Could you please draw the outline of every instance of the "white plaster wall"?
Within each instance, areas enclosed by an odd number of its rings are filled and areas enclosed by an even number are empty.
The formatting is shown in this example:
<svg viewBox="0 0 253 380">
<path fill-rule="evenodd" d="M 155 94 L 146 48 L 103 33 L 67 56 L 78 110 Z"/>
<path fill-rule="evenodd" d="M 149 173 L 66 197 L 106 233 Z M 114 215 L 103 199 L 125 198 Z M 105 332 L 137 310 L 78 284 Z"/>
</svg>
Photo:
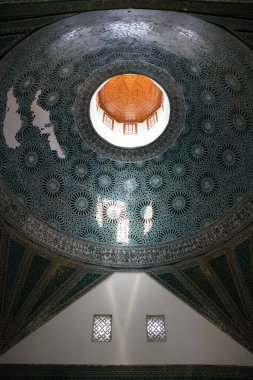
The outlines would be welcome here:
<svg viewBox="0 0 253 380">
<path fill-rule="evenodd" d="M 99 285 L 6 353 L 0 359 L 0 363 L 15 363 L 82 364 L 210 364 L 233 365 L 246 365 L 253 366 L 253 355 L 232 339 L 206 320 L 144 273 L 116 273 Z M 167 343 L 148 343 L 146 339 L 145 322 L 147 314 L 165 314 L 167 330 Z M 91 342 L 91 335 L 93 314 L 105 314 L 113 314 L 112 342 L 106 343 Z"/>
</svg>

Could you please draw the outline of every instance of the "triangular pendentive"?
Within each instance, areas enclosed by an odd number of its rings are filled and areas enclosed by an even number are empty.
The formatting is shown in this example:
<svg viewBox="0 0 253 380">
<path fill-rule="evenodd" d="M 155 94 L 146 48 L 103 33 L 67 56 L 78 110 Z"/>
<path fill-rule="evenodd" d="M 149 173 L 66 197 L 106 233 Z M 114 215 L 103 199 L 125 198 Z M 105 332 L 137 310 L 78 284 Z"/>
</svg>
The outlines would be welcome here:
<svg viewBox="0 0 253 380">
<path fill-rule="evenodd" d="M 210 252 L 200 257 L 171 266 L 160 268 L 150 272 L 151 276 L 199 312 L 209 320 L 247 348 L 253 353 L 253 269 L 252 246 L 252 229 L 251 227 L 233 240 Z"/>
<path fill-rule="evenodd" d="M 76 301 L 7 352 L 0 358 L 0 363 L 75 364 L 109 365 L 160 364 L 208 364 L 231 365 L 251 365 L 253 361 L 253 355 L 243 347 L 162 286 L 144 273 L 122 273 L 115 273 Z M 92 329 L 94 316 L 102 315 L 112 315 L 112 327 L 111 340 L 106 342 L 92 342 Z M 146 315 L 161 315 L 165 323 L 165 338 L 160 342 L 151 342 L 147 340 L 146 323 Z"/>
<path fill-rule="evenodd" d="M 11 230 L 1 229 L 1 248 L 0 253 L 1 275 L 1 281 L 0 294 L 1 298 L 0 333 L 0 352 L 4 352 L 33 331 L 39 327 L 80 296 L 84 294 L 90 289 L 108 276 L 110 272 L 97 269 L 60 257 L 45 249 L 39 248 L 24 238 L 18 237 Z"/>
</svg>

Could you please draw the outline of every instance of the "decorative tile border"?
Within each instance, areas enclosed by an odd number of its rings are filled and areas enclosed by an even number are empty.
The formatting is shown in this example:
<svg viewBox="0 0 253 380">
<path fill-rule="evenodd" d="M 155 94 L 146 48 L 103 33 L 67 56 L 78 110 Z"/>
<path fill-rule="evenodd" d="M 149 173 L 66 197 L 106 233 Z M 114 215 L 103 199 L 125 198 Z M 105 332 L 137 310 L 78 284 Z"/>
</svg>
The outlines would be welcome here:
<svg viewBox="0 0 253 380">
<path fill-rule="evenodd" d="M 183 238 L 164 244 L 151 245 L 146 247 L 130 246 L 132 247 L 116 247 L 108 245 L 94 243 L 83 239 L 79 239 L 56 230 L 35 217 L 20 203 L 18 203 L 4 185 L 0 183 L 0 208 L 1 214 L 12 226 L 32 240 L 62 255 L 83 261 L 83 262 L 124 269 L 131 268 L 144 268 L 161 265 L 164 265 L 197 256 L 219 244 L 227 240 L 252 222 L 253 208 L 253 197 L 251 193 L 228 214 L 224 218 L 192 235 L 193 236 Z"/>
<path fill-rule="evenodd" d="M 182 1 L 174 0 L 167 1 L 165 0 L 156 0 L 155 2 L 152 0 L 100 0 L 78 1 L 47 1 L 43 2 L 31 0 L 25 1 L 14 1 L 10 2 L 6 0 L 1 8 L 1 17 L 6 18 L 19 15 L 19 16 L 51 14 L 77 12 L 83 12 L 91 10 L 106 9 L 137 8 L 156 9 L 203 13 L 235 17 L 249 17 L 250 13 L 252 16 L 252 7 L 249 1 L 225 1 L 214 2 L 206 0 L 193 0 L 195 1 L 187 0 Z"/>
<path fill-rule="evenodd" d="M 168 150 L 170 146 L 174 144 L 183 129 L 185 120 L 185 110 L 184 97 L 181 90 L 174 79 L 170 76 L 168 72 L 154 65 L 149 64 L 145 61 L 121 60 L 119 59 L 115 62 L 104 66 L 93 74 L 90 75 L 83 85 L 76 98 L 75 107 L 75 116 L 76 124 L 85 143 L 94 151 L 104 157 L 122 162 L 130 162 L 143 161 L 159 155 Z M 111 77 L 122 74 L 129 74 L 132 73 L 144 75 L 156 81 L 161 87 L 167 91 L 167 95 L 170 101 L 170 106 L 171 110 L 169 123 L 164 132 L 153 142 L 147 146 L 129 149 L 118 147 L 109 143 L 97 134 L 91 123 L 89 116 L 90 101 L 97 88 L 104 82 Z M 124 50 L 124 45 L 117 48 Z"/>
<path fill-rule="evenodd" d="M 191 307 L 234 339 L 251 352 L 253 352 L 253 326 L 252 322 L 253 318 L 253 295 L 251 281 L 252 279 L 253 263 L 251 259 L 253 243 L 252 244 L 253 228 L 253 224 L 236 235 L 236 236 L 220 246 L 213 249 L 201 256 L 197 257 L 171 265 L 148 269 L 146 272 L 163 286 L 185 302 Z"/>
<path fill-rule="evenodd" d="M 208 365 L 167 365 L 162 366 L 158 365 L 126 366 L 121 365 L 117 366 L 99 366 L 77 365 L 23 365 L 12 364 L 8 365 L 0 365 L 0 375 L 5 379 L 14 379 L 19 378 L 28 379 L 46 379 L 50 378 L 73 379 L 128 379 L 151 379 L 155 380 L 164 379 L 189 379 L 193 380 L 200 379 L 208 379 L 212 380 L 231 379 L 241 380 L 253 378 L 253 367 L 230 366 Z"/>
<path fill-rule="evenodd" d="M 84 264 L 64 257 L 60 257 L 50 250 L 44 249 L 18 233 L 9 226 L 5 224 L 1 224 L 0 265 L 0 296 L 2 301 L 1 308 L 0 341 L 0 354 L 4 353 L 25 337 L 57 314 L 81 296 L 112 274 L 112 272 L 103 268 Z M 9 272 L 11 270 L 11 279 L 7 285 L 6 278 L 10 279 Z"/>
<path fill-rule="evenodd" d="M 45 247 L 51 248 L 56 252 L 88 263 L 101 264 L 107 266 L 130 268 L 137 268 L 154 266 L 167 264 L 194 257 L 227 240 L 251 223 L 253 210 L 252 199 L 250 196 L 236 208 L 231 211 L 227 216 L 211 226 L 205 228 L 191 236 L 186 238 L 177 239 L 166 244 L 162 243 L 143 247 L 134 246 L 128 247 L 115 247 L 108 245 L 89 242 L 83 239 L 74 238 L 55 229 L 47 225 L 40 220 L 29 213 L 22 205 L 17 203 L 6 191 L 3 191 L 0 204 L 1 214 L 12 226 L 16 228 L 27 237 Z"/>
<path fill-rule="evenodd" d="M 72 366 L 66 366 L 69 367 L 58 371 L 65 371 L 63 377 L 72 376 L 73 372 L 70 367 L 75 367 L 75 374 L 80 373 L 75 378 L 87 376 L 88 379 L 98 377 L 103 378 L 104 373 L 111 377 L 111 376 L 115 376 L 115 370 L 112 374 L 113 368 L 115 368 L 119 371 L 121 367 L 123 372 L 128 371 L 125 378 L 133 378 L 134 375 L 131 370 L 135 371 L 140 370 L 140 374 L 138 378 L 147 378 L 147 371 L 152 372 L 149 378 L 152 378 L 152 373 L 154 379 L 165 378 L 171 378 L 169 376 L 184 378 L 203 378 L 218 379 L 222 378 L 249 379 L 253 379 L 252 367 L 249 368 L 245 367 L 215 366 L 147 366 L 133 368 L 132 366 L 126 367 L 121 366 L 117 367 L 111 367 Z M 0 17 L 15 15 L 15 18 L 26 14 L 30 17 L 39 14 L 57 13 L 66 12 L 65 4 L 62 2 L 55 3 L 52 7 L 48 2 L 37 4 L 34 6 L 19 1 L 19 3 L 3 5 L 1 7 L 1 13 Z M 4 375 L 1 377 L 15 378 L 19 375 L 19 377 L 27 378 L 29 372 L 22 372 L 24 371 L 28 371 L 28 367 L 32 367 L 31 372 L 32 376 L 50 378 L 57 373 L 57 368 L 51 369 L 55 366 L 42 366 L 48 374 L 43 374 L 44 369 L 39 366 L 26 366 L 26 370 L 21 366 L 11 365 L 9 366 L 0 366 L 0 373 Z M 239 1 L 236 7 L 233 2 L 224 6 L 224 4 L 207 4 L 214 9 L 208 13 L 213 14 L 222 14 L 233 15 L 237 17 L 243 16 L 249 18 L 252 16 L 252 5 L 239 4 Z M 135 1 L 129 2 L 125 1 L 110 1 L 104 6 L 105 2 L 95 2 L 101 4 L 94 8 L 91 7 L 96 3 L 91 1 L 83 2 L 78 2 L 72 3 L 71 7 L 67 4 L 67 8 L 70 12 L 81 11 L 89 9 L 99 9 L 99 7 L 109 6 L 108 4 L 114 4 L 113 7 L 124 7 L 131 3 L 135 6 L 149 7 L 151 3 L 150 1 Z M 165 2 L 157 1 L 156 4 L 157 9 L 164 2 L 163 6 L 175 10 L 184 10 L 183 8 L 188 4 L 188 11 L 197 12 L 208 12 L 207 7 L 204 7 L 203 2 L 182 2 L 175 1 Z M 250 202 L 250 207 L 247 218 L 244 220 L 244 214 L 241 215 L 241 222 L 239 217 L 239 223 L 236 222 L 236 217 L 234 220 L 236 228 L 226 236 L 232 236 L 235 230 L 239 230 L 244 228 L 250 220 L 250 214 L 252 220 L 252 202 Z M 20 213 L 21 219 L 17 220 L 17 225 L 22 224 L 27 220 L 27 214 L 23 211 L 16 207 L 16 205 L 12 204 L 13 208 L 11 212 Z M 224 22 L 224 27 L 233 30 L 239 29 L 235 27 L 237 19 L 228 18 L 225 22 L 229 22 L 229 26 Z M 223 19 L 216 20 L 211 16 L 205 16 L 210 21 L 222 25 Z M 8 208 L 8 203 L 3 207 L 4 211 L 4 216 L 6 211 L 9 218 L 10 216 Z M 126 264 L 126 269 L 134 265 L 140 265 L 131 262 Z M 39 246 L 35 243 L 30 243 L 38 249 L 43 250 L 43 246 Z M 25 235 L 32 239 L 32 234 L 30 230 L 29 233 L 25 232 Z M 13 33 L 20 33 L 20 27 L 16 27 Z M 172 254 L 170 263 L 178 259 Z M 204 252 L 205 248 L 204 245 L 196 252 Z M 58 377 L 62 378 L 64 372 L 59 372 Z M 248 20 L 248 29 L 252 30 L 250 22 Z M 154 374 L 152 368 L 154 367 L 158 371 Z M 24 20 L 20 20 L 15 22 L 20 24 Z M 241 281 L 241 279 L 237 277 L 236 281 Z M 81 374 L 82 370 L 85 370 L 85 374 Z M 245 203 L 246 210 L 249 204 Z M 244 23 L 244 21 L 240 19 L 240 23 Z M 217 231 L 219 231 L 219 225 L 217 225 Z M 236 216 L 237 211 L 233 210 Z M 53 237 L 57 240 L 57 235 Z M 211 242 L 216 243 L 215 239 Z M 177 9 L 176 7 L 181 7 L 181 9 Z M 192 258 L 191 260 L 196 260 L 196 258 Z M 92 247 L 90 247 L 90 251 L 92 251 Z M 22 228 L 20 233 L 23 233 Z M 41 226 L 37 224 L 36 227 Z M 12 221 L 15 225 L 16 222 Z M 49 234 L 51 235 L 50 229 Z M 33 1 L 32 3 L 37 3 Z"/>
<path fill-rule="evenodd" d="M 44 69 L 44 76 L 59 83 L 59 98 L 62 92 L 61 68 L 68 63 L 63 60 L 61 47 L 58 43 L 63 30 L 76 27 L 77 20 L 83 26 L 83 20 L 88 18 L 102 46 L 114 46 L 111 53 L 101 48 L 88 54 L 95 43 L 89 39 L 89 47 L 81 37 L 77 45 L 64 49 L 64 56 L 68 57 L 70 53 L 83 58 L 77 65 L 68 62 L 70 77 L 78 70 L 85 69 L 87 81 L 93 86 L 93 77 L 101 84 L 104 74 L 111 75 L 121 68 L 125 70 L 132 57 L 131 68 L 139 71 L 141 62 L 151 77 L 162 73 L 162 80 L 174 85 L 169 73 L 171 68 L 174 77 L 183 88 L 187 103 L 188 124 L 172 150 L 147 162 L 141 162 L 141 168 L 134 164 L 125 167 L 123 162 L 106 162 L 104 157 L 97 156 L 83 145 L 79 135 L 64 124 L 59 137 L 65 136 L 62 143 L 69 155 L 64 162 L 49 154 L 47 142 L 38 137 L 38 130 L 29 127 L 22 131 L 20 150 L 11 151 L 2 141 L 2 172 L 7 186 L 1 185 L 2 216 L 31 239 L 60 253 L 86 262 L 121 268 L 140 268 L 172 262 L 198 255 L 227 239 L 251 222 L 253 209 L 251 195 L 232 209 L 239 188 L 241 198 L 251 186 L 250 157 L 245 161 L 250 148 L 248 113 L 244 118 L 249 103 L 244 101 L 252 89 L 245 86 L 251 52 L 238 63 L 238 70 L 245 79 L 224 69 L 224 61 L 240 59 L 244 49 L 237 40 L 209 24 L 208 40 L 221 52 L 226 41 L 231 42 L 229 51 L 220 56 L 220 69 L 216 73 L 213 58 L 202 56 L 202 46 L 192 46 L 201 51 L 199 65 L 190 60 L 174 61 L 175 57 L 162 49 L 162 45 L 171 44 L 168 51 L 176 49 L 178 58 L 182 53 L 174 35 L 171 42 L 158 36 L 166 34 L 168 29 L 160 30 L 160 24 L 174 16 L 169 12 L 157 12 L 162 19 L 156 22 L 150 21 L 154 35 L 160 37 L 159 46 L 151 43 L 146 44 L 140 30 L 135 31 L 129 37 L 116 34 L 112 40 L 103 31 L 103 18 L 114 17 L 114 12 L 92 12 L 92 15 L 78 15 L 54 25 L 55 36 L 51 32 L 52 26 L 45 28 L 21 43 L 20 48 L 34 46 L 33 53 L 45 58 L 28 62 L 37 67 L 38 60 L 47 64 L 47 53 L 53 66 L 52 71 Z M 108 218 L 108 208 L 123 198 L 125 182 L 128 178 L 135 180 L 136 194 L 125 198 L 120 215 L 129 219 L 130 241 L 123 245 L 117 241 L 117 225 L 119 221 Z M 225 115 L 236 118 L 241 115 L 239 126 L 226 124 L 226 137 L 218 135 L 217 129 L 224 121 L 219 111 L 220 94 L 231 101 L 224 101 Z M 63 80 L 66 94 L 66 112 L 71 114 L 74 98 L 71 92 L 72 88 L 66 87 L 71 80 Z M 86 177 L 79 179 L 75 171 L 85 153 L 87 157 L 84 166 Z M 138 17 L 154 17 L 155 12 L 131 11 L 130 21 Z M 31 151 L 37 158 L 38 167 L 34 168 L 26 164 Z M 51 40 L 51 48 L 46 54 L 37 35 L 45 36 L 45 47 Z M 104 170 L 109 184 L 106 189 L 98 185 Z M 192 23 L 196 24 L 196 29 L 200 34 L 206 23 L 192 18 Z M 27 204 L 27 208 L 21 206 L 10 194 L 10 189 Z M 152 218 L 143 217 L 143 211 L 152 202 Z M 98 227 L 97 208 L 102 212 L 103 228 Z M 17 80 L 16 88 L 21 100 L 23 83 Z M 22 55 L 16 69 L 19 76 L 24 64 Z M 23 185 L 22 176 L 31 173 L 31 180 Z M 152 225 L 152 230 L 145 234 L 144 229 L 146 221 Z M 83 210 L 77 202 L 79 198 L 88 202 Z M 46 87 L 40 102 L 46 101 L 49 91 Z M 159 176 L 159 187 L 155 187 L 151 179 Z M 102 207 L 97 202 L 101 198 L 110 200 Z M 176 14 L 184 25 L 188 16 Z M 239 109 L 231 108 L 238 96 Z M 51 57 L 57 58 L 58 52 L 60 56 L 60 67 Z M 12 52 L 3 60 L 9 68 L 8 57 L 12 57 Z M 240 131 L 242 121 L 246 122 L 246 130 Z M 182 45 L 188 52 L 190 40 Z M 167 77 L 164 73 L 164 65 L 169 65 Z M 213 92 L 212 82 L 211 77 L 218 88 Z M 234 58 L 233 49 L 238 49 L 238 57 Z M 13 75 L 8 77 L 8 83 L 14 82 Z M 196 126 L 201 126 L 202 138 L 198 137 L 200 132 Z M 49 187 L 57 183 L 56 192 Z M 232 81 L 232 87 L 226 82 L 224 78 Z M 238 146 L 238 134 L 243 136 Z M 20 163 L 24 171 L 16 170 Z M 56 228 L 48 227 L 52 220 Z M 208 141 L 209 153 L 206 141 L 211 132 L 211 137 Z M 91 137 L 91 144 L 99 145 Z M 115 13 L 128 15 L 127 11 Z M 57 113 L 63 112 L 60 105 Z M 36 84 L 37 73 L 33 73 Z M 227 145 L 227 139 L 234 140 Z M 240 175 L 248 172 L 248 177 Z M 230 214 L 221 219 L 230 210 Z M 69 183 L 75 184 L 71 189 Z M 98 25 L 92 20 L 97 19 Z M 232 136 L 232 126 L 235 130 Z M 210 223 L 209 227 L 202 227 Z"/>
</svg>

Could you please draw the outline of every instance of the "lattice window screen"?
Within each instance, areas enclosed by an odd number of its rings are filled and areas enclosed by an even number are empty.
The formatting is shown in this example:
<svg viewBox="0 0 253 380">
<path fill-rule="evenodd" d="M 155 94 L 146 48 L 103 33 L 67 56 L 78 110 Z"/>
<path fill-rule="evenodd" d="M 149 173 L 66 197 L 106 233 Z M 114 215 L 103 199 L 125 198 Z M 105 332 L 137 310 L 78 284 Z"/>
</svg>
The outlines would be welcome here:
<svg viewBox="0 0 253 380">
<path fill-rule="evenodd" d="M 92 341 L 95 342 L 107 342 L 111 341 L 112 335 L 112 315 L 94 315 L 93 320 Z"/>
<path fill-rule="evenodd" d="M 123 133 L 126 135 L 137 135 L 138 132 L 137 127 L 137 123 L 132 123 L 130 124 L 124 124 L 123 127 Z"/>
<path fill-rule="evenodd" d="M 157 112 L 153 113 L 147 120 L 147 129 L 149 129 L 153 127 L 154 125 L 158 123 L 158 116 Z"/>
<path fill-rule="evenodd" d="M 166 342 L 166 335 L 165 320 L 164 316 L 160 315 L 147 315 L 146 318 L 147 336 L 147 340 L 150 342 Z"/>
<path fill-rule="evenodd" d="M 113 130 L 114 126 L 114 120 L 108 115 L 104 112 L 103 117 L 103 122 L 106 126 L 112 130 Z"/>
</svg>

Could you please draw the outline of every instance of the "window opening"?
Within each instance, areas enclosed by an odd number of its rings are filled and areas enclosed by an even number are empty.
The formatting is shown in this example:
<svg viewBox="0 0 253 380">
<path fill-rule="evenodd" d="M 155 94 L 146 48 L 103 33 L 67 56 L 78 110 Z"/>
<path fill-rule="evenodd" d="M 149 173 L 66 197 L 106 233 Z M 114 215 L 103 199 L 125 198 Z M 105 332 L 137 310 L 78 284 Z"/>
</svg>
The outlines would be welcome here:
<svg viewBox="0 0 253 380">
<path fill-rule="evenodd" d="M 106 126 L 112 130 L 113 130 L 114 125 L 114 121 L 109 115 L 104 112 L 103 115 L 103 122 Z"/>
<path fill-rule="evenodd" d="M 92 340 L 94 342 L 107 342 L 111 341 L 112 337 L 112 315 L 94 315 L 93 319 Z"/>
<path fill-rule="evenodd" d="M 147 120 L 147 129 L 149 129 L 153 127 L 154 125 L 158 123 L 158 116 L 157 112 L 153 113 Z"/>
<path fill-rule="evenodd" d="M 137 123 L 133 123 L 131 124 L 124 124 L 123 127 L 123 134 L 126 135 L 137 135 L 138 132 L 137 127 Z"/>
<path fill-rule="evenodd" d="M 146 318 L 147 337 L 147 341 L 150 342 L 166 342 L 166 336 L 165 319 L 164 315 L 147 315 Z"/>
</svg>

